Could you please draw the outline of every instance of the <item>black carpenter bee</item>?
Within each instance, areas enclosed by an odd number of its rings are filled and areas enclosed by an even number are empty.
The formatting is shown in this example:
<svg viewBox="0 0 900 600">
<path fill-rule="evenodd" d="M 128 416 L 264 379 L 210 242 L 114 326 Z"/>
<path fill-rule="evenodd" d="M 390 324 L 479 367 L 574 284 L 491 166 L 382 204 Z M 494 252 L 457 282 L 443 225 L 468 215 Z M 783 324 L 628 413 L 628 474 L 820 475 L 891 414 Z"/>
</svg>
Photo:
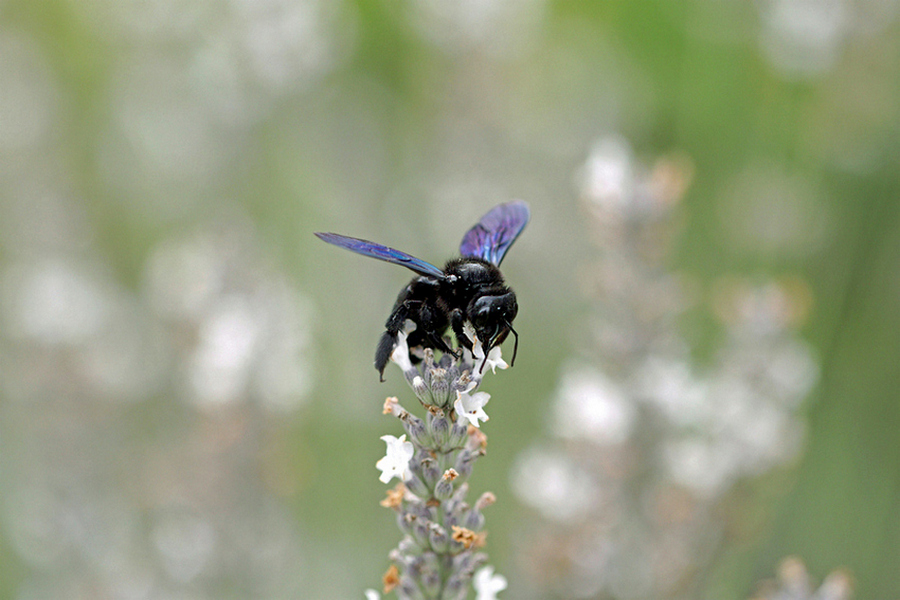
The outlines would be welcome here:
<svg viewBox="0 0 900 600">
<path fill-rule="evenodd" d="M 400 251 L 373 242 L 332 233 L 315 233 L 324 241 L 360 254 L 407 267 L 418 274 L 399 294 L 376 350 L 375 365 L 383 382 L 383 372 L 398 341 L 398 334 L 405 330 L 407 319 L 416 324 L 407 339 L 410 348 L 433 348 L 459 357 L 459 352 L 450 348 L 443 334 L 451 326 L 459 345 L 473 350 L 473 343 L 464 332 L 464 323 L 471 323 L 476 337 L 482 344 L 485 356 L 511 333 L 516 337 L 511 365 L 515 361 L 518 337 L 512 325 L 519 309 L 513 290 L 505 285 L 499 266 L 507 252 L 530 220 L 529 206 L 521 200 L 497 205 L 464 235 L 460 247 L 461 258 L 450 259 L 442 270 L 427 262 Z"/>
</svg>

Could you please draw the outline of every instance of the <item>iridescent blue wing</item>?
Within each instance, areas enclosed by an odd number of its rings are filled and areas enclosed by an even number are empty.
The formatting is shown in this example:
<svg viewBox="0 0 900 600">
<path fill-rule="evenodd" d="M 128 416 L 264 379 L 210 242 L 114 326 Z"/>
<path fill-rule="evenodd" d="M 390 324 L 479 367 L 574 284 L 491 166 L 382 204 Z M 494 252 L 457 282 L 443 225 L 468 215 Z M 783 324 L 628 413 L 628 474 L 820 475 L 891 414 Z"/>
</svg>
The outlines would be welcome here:
<svg viewBox="0 0 900 600">
<path fill-rule="evenodd" d="M 480 221 L 465 234 L 460 246 L 460 252 L 463 257 L 479 258 L 499 266 L 506 253 L 527 224 L 530 218 L 530 211 L 528 205 L 523 201 L 515 201 L 498 205 L 485 214 Z"/>
<path fill-rule="evenodd" d="M 353 251 L 359 254 L 406 267 L 419 274 L 440 279 L 446 278 L 443 271 L 430 263 L 389 247 L 365 240 L 354 238 L 333 233 L 326 233 L 318 232 L 314 234 L 325 242 Z"/>
</svg>

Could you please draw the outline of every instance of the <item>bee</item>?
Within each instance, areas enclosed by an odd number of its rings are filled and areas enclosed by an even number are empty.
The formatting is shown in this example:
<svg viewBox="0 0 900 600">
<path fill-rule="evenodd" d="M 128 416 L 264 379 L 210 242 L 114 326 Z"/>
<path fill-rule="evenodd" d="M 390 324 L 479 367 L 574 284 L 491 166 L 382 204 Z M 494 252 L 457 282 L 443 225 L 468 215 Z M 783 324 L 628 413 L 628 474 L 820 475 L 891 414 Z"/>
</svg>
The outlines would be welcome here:
<svg viewBox="0 0 900 600">
<path fill-rule="evenodd" d="M 530 209 L 525 201 L 514 201 L 496 206 L 483 216 L 463 237 L 460 247 L 460 257 L 450 259 L 442 270 L 428 262 L 392 248 L 369 241 L 331 233 L 314 233 L 323 241 L 363 255 L 406 267 L 418 274 L 399 293 L 376 349 L 374 365 L 382 382 L 385 368 L 396 345 L 401 331 L 408 331 L 407 342 L 410 348 L 433 349 L 459 357 L 461 352 L 450 347 L 444 332 L 451 328 L 460 347 L 473 351 L 473 343 L 463 328 L 470 323 L 477 340 L 481 342 L 485 356 L 504 341 L 510 332 L 515 336 L 512 365 L 517 354 L 518 336 L 512 325 L 518 311 L 516 294 L 505 283 L 499 267 L 505 255 L 530 220 Z M 406 321 L 410 321 L 415 325 L 410 332 Z M 482 372 L 487 360 L 480 365 Z"/>
</svg>

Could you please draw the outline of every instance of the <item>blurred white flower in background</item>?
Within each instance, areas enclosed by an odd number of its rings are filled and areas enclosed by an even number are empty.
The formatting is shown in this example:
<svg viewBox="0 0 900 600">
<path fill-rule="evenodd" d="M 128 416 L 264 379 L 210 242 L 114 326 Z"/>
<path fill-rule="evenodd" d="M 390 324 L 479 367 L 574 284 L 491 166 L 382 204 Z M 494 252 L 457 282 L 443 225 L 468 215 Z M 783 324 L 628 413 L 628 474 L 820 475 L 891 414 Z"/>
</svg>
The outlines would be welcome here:
<svg viewBox="0 0 900 600">
<path fill-rule="evenodd" d="M 36 44 L 26 36 L 6 28 L 0 30 L 0 54 L 5 58 L 0 63 L 0 146 L 0 153 L 21 153 L 41 143 L 50 131 L 55 119 L 59 97 L 49 67 Z M 0 172 L 13 165 L 0 163 Z"/>
<path fill-rule="evenodd" d="M 631 171 L 634 167 L 631 145 L 621 136 L 610 136 L 599 139 L 593 147 L 583 168 L 581 185 L 584 196 L 599 207 L 602 212 L 618 213 L 630 205 L 634 197 L 635 174 Z"/>
<path fill-rule="evenodd" d="M 208 194 L 244 160 L 254 129 L 277 107 L 279 101 L 310 88 L 344 61 L 355 43 L 352 11 L 344 3 L 315 0 L 204 0 L 187 6 L 182 3 L 94 0 L 89 5 L 100 21 L 108 24 L 101 33 L 123 50 L 116 57 L 110 82 L 111 118 L 100 127 L 103 134 L 96 150 L 100 171 L 106 184 L 151 220 L 167 223 L 213 203 Z"/>
<path fill-rule="evenodd" d="M 296 408 L 312 387 L 310 320 L 310 301 L 280 277 L 267 277 L 254 261 L 254 250 L 240 231 L 197 233 L 192 239 L 172 240 L 160 245 L 149 261 L 145 280 L 148 295 L 154 309 L 172 331 L 190 333 L 191 345 L 183 363 L 186 395 L 200 406 L 235 402 L 244 399 L 252 399 L 275 412 Z"/>
<path fill-rule="evenodd" d="M 525 452 L 519 459 L 511 476 L 513 489 L 521 500 L 541 511 L 544 517 L 563 523 L 574 523 L 588 515 L 600 499 L 601 490 L 590 473 L 574 462 L 562 452 L 535 447 Z"/>
<path fill-rule="evenodd" d="M 844 0 L 768 0 L 761 4 L 762 30 L 760 36 L 760 45 L 763 53 L 783 76 L 791 78 L 806 78 L 824 73 L 831 69 L 838 58 L 851 20 L 851 9 Z"/>
<path fill-rule="evenodd" d="M 698 364 L 679 335 L 678 318 L 688 305 L 684 281 L 666 268 L 679 202 L 694 172 L 689 160 L 680 155 L 660 159 L 650 169 L 637 161 L 626 139 L 614 134 L 595 143 L 581 173 L 582 197 L 591 218 L 587 222 L 599 249 L 597 258 L 581 271 L 592 308 L 585 350 L 563 368 L 551 406 L 553 417 L 546 441 L 536 443 L 520 455 L 512 477 L 512 487 L 523 503 L 535 509 L 547 523 L 529 534 L 531 542 L 520 545 L 533 598 L 546 594 L 578 598 L 677 597 L 685 582 L 714 558 L 726 522 L 714 509 L 742 479 L 761 475 L 794 459 L 802 445 L 805 427 L 796 413 L 818 377 L 818 367 L 809 347 L 794 334 L 793 326 L 802 321 L 807 297 L 799 280 L 756 284 L 737 278 L 724 279 L 716 288 L 713 309 L 722 321 L 725 337 L 710 364 Z"/>
<path fill-rule="evenodd" d="M 846 569 L 838 569 L 827 575 L 821 585 L 817 587 L 803 562 L 795 556 L 791 556 L 784 559 L 779 566 L 776 580 L 764 580 L 754 596 L 754 600 L 848 600 L 854 596 L 854 584 L 853 577 Z"/>
<path fill-rule="evenodd" d="M 514 56 L 529 48 L 539 33 L 543 20 L 546 0 L 463 0 L 455 2 L 443 2 L 439 0 L 409 0 L 412 23 L 424 38 L 453 54 L 475 49 L 479 49 L 498 57 Z"/>
<path fill-rule="evenodd" d="M 631 435 L 634 422 L 636 418 L 635 408 L 626 395 L 616 384 L 593 367 L 583 366 L 565 368 L 553 407 L 555 416 L 554 432 L 565 438 L 583 438 L 599 444 L 619 444 L 625 442 Z"/>
<path fill-rule="evenodd" d="M 14 253 L 15 259 L 0 271 L 0 380 L 7 398 L 1 438 L 9 500 L 0 516 L 13 551 L 26 566 L 21 591 L 44 589 L 38 597 L 74 597 L 72 588 L 86 586 L 112 594 L 148 594 L 150 589 L 180 587 L 204 578 L 273 590 L 294 588 L 303 572 L 303 557 L 287 510 L 262 493 L 293 487 L 292 475 L 257 454 L 282 416 L 297 411 L 311 390 L 310 301 L 262 261 L 255 238 L 243 222 L 210 226 L 184 239 L 163 241 L 150 254 L 144 285 L 130 290 L 120 283 L 87 238 L 76 235 L 62 247 L 63 236 L 46 245 L 40 235 Z M 77 215 L 80 211 L 59 197 L 59 208 Z M 292 577 L 272 576 L 290 566 Z M 55 572 L 52 582 L 41 575 L 46 568 Z M 237 564 L 223 573 L 221 564 Z M 32 226 L 24 212 L 22 226 Z"/>
</svg>

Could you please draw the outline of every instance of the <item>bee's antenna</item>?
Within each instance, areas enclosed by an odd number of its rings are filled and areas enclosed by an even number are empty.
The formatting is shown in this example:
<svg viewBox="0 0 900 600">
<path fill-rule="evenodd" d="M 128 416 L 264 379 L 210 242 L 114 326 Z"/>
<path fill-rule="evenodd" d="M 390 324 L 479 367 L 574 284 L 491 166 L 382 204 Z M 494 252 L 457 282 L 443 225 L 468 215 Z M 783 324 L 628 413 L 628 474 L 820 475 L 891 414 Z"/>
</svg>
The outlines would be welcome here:
<svg viewBox="0 0 900 600">
<path fill-rule="evenodd" d="M 505 322 L 510 331 L 514 334 L 515 338 L 514 347 L 514 351 L 513 356 L 510 362 L 510 366 L 514 366 L 514 362 L 517 354 L 518 338 L 517 332 L 512 327 L 511 323 Z"/>
<path fill-rule="evenodd" d="M 483 371 L 488 359 L 488 355 L 489 355 L 492 348 L 490 345 L 489 345 L 484 348 L 484 357 L 480 368 L 479 371 L 480 375 Z M 490 342 L 487 343 L 490 344 Z"/>
</svg>

